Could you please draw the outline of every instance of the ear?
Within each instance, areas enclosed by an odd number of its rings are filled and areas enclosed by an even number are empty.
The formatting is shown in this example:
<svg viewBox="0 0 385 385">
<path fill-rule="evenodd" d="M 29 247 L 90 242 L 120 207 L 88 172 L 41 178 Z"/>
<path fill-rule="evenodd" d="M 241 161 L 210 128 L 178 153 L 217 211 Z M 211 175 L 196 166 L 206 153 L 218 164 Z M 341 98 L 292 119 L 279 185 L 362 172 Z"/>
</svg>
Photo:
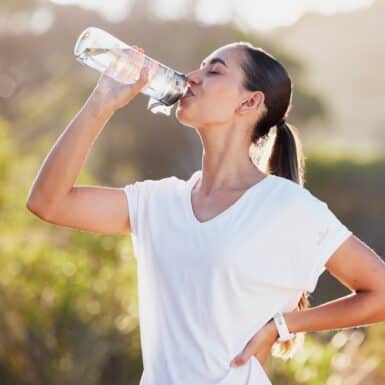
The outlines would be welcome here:
<svg viewBox="0 0 385 385">
<path fill-rule="evenodd" d="M 242 102 L 238 108 L 238 112 L 241 113 L 245 113 L 251 110 L 257 110 L 263 105 L 264 101 L 264 96 L 263 92 L 259 91 L 256 91 L 256 92 L 252 94 L 246 99 Z"/>
</svg>

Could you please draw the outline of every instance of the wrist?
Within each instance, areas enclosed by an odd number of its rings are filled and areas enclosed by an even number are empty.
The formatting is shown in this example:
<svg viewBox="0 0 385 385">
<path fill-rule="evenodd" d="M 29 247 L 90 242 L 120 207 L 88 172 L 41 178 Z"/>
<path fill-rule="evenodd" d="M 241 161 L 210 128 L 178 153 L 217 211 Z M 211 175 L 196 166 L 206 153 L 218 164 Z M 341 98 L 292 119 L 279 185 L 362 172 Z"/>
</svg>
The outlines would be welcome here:
<svg viewBox="0 0 385 385">
<path fill-rule="evenodd" d="M 295 337 L 295 333 L 291 332 L 290 331 L 286 322 L 285 318 L 284 313 L 283 313 L 279 311 L 273 316 L 272 320 L 278 333 L 278 337 L 277 342 L 285 342 L 291 340 Z"/>
<path fill-rule="evenodd" d="M 111 117 L 114 113 L 116 111 L 109 107 L 108 107 L 104 101 L 103 96 L 97 88 L 95 88 L 90 95 L 87 101 L 87 104 L 91 111 L 94 116 L 100 118 L 107 118 Z"/>
<path fill-rule="evenodd" d="M 268 331 L 269 339 L 270 337 L 271 341 L 276 342 L 279 336 L 279 333 L 275 324 L 273 318 L 267 322 L 266 327 Z"/>
</svg>

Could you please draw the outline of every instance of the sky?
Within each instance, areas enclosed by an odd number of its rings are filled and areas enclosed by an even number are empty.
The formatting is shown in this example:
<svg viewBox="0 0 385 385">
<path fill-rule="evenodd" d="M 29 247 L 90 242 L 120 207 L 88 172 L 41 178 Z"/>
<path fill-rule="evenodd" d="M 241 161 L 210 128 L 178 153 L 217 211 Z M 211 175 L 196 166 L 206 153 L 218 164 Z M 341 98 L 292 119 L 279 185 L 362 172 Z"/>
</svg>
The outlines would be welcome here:
<svg viewBox="0 0 385 385">
<path fill-rule="evenodd" d="M 235 19 L 236 23 L 246 29 L 267 30 L 282 26 L 294 24 L 307 12 L 315 12 L 325 14 L 331 14 L 339 12 L 348 12 L 372 5 L 376 0 L 260 0 L 195 0 L 195 14 L 197 19 L 203 23 L 211 24 L 224 23 Z M 87 9 L 93 9 L 97 11 L 110 22 L 118 22 L 125 18 L 129 12 L 132 0 L 91 0 L 50 0 L 51 3 L 63 5 L 70 4 L 75 4 Z M 186 9 L 186 0 L 150 0 L 152 14 L 159 19 L 168 20 L 183 17 Z"/>
</svg>

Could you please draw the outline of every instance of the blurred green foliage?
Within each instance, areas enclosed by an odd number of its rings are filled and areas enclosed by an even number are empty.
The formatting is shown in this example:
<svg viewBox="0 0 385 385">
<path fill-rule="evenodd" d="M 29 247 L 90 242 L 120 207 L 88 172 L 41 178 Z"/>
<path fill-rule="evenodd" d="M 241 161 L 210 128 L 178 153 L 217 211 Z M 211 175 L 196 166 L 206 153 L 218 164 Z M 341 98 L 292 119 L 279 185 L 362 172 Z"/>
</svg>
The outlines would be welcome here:
<svg viewBox="0 0 385 385">
<path fill-rule="evenodd" d="M 38 158 L 19 154 L 8 135 L 10 127 L 4 119 L 0 123 L 0 174 L 2 181 L 0 188 L 0 306 L 0 385 L 35 384 L 123 384 L 137 383 L 141 367 L 136 294 L 136 266 L 133 262 L 131 243 L 127 237 L 96 234 L 56 227 L 42 221 L 27 210 L 25 206 L 29 188 L 39 166 Z M 96 181 L 84 171 L 78 181 L 83 184 L 92 184 Z"/>
</svg>

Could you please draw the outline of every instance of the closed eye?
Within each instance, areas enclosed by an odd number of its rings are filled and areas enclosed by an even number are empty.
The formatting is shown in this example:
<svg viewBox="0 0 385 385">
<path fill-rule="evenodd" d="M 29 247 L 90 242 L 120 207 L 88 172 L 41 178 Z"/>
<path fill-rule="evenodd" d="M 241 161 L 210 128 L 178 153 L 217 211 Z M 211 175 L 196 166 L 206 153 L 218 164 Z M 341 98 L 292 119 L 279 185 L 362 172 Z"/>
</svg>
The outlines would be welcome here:
<svg viewBox="0 0 385 385">
<path fill-rule="evenodd" d="M 211 71 L 210 71 L 207 73 L 214 74 L 219 74 L 219 72 Z"/>
</svg>

